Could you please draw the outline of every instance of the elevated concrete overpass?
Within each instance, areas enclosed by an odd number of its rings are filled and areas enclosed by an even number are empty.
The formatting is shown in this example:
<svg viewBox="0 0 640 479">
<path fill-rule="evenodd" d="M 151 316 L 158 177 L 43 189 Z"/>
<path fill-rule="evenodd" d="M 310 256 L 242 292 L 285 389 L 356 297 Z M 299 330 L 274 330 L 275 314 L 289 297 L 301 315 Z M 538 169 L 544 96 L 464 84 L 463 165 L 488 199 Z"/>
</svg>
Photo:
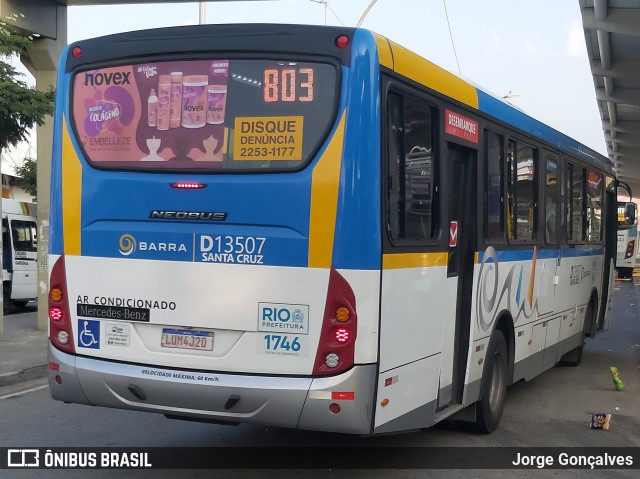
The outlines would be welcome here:
<svg viewBox="0 0 640 479">
<path fill-rule="evenodd" d="M 621 180 L 630 184 L 635 198 L 640 198 L 640 0 L 579 0 L 587 49 L 596 92 L 596 99 L 600 113 L 609 157 L 614 161 Z"/>
</svg>

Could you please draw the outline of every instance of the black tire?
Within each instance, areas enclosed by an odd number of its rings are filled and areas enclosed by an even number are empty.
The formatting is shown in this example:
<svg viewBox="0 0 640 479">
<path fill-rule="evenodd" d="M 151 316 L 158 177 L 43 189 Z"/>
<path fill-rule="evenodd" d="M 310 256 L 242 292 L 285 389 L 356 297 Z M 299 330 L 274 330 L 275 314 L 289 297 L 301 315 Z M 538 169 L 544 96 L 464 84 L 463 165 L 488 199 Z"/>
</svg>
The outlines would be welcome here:
<svg viewBox="0 0 640 479">
<path fill-rule="evenodd" d="M 8 315 L 12 313 L 14 309 L 12 300 L 10 298 L 10 286 L 8 282 L 3 285 L 3 314 Z"/>
<path fill-rule="evenodd" d="M 575 348 L 563 355 L 559 363 L 564 366 L 576 367 L 580 365 L 582 359 L 586 335 L 587 337 L 587 332 L 591 333 L 592 325 L 595 319 L 594 314 L 595 310 L 593 301 L 590 301 L 586 311 L 585 316 L 581 340 L 580 344 Z"/>
<path fill-rule="evenodd" d="M 505 402 L 508 379 L 509 357 L 505 338 L 501 331 L 497 330 L 492 333 L 487 351 L 483 372 L 480 398 L 476 405 L 476 420 L 474 429 L 478 432 L 486 434 L 493 432 L 498 426 L 502 415 Z"/>
<path fill-rule="evenodd" d="M 18 308 L 22 309 L 25 308 L 28 303 L 28 301 L 20 300 L 15 300 L 13 301 L 12 301 L 14 308 Z"/>
<path fill-rule="evenodd" d="M 617 269 L 618 277 L 621 279 L 631 279 L 633 275 L 633 268 L 621 267 Z"/>
<path fill-rule="evenodd" d="M 576 367 L 580 365 L 582 358 L 584 348 L 584 344 L 585 340 L 583 334 L 580 345 L 563 355 L 559 363 L 564 366 Z"/>
</svg>

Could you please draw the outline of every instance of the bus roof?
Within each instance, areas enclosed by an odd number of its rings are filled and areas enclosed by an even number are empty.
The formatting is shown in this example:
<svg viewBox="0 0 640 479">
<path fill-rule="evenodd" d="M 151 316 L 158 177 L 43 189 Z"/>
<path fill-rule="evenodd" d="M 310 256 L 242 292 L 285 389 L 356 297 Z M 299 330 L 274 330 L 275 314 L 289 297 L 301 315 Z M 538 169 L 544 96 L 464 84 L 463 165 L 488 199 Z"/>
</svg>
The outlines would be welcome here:
<svg viewBox="0 0 640 479">
<path fill-rule="evenodd" d="M 516 128 L 592 165 L 613 173 L 613 163 L 610 159 L 562 133 L 535 119 L 517 108 L 476 85 L 459 77 L 380 35 L 372 32 L 376 40 L 381 65 L 442 94 L 452 98 L 478 111 L 485 116 Z"/>
<path fill-rule="evenodd" d="M 2 215 L 11 214 L 18 215 L 31 216 L 35 217 L 37 214 L 37 207 L 35 203 L 21 201 L 7 198 L 2 198 Z"/>
<path fill-rule="evenodd" d="M 350 65 L 350 48 L 335 49 L 335 39 L 341 34 L 353 39 L 357 28 L 285 24 L 220 24 L 162 28 L 122 33 L 75 42 L 67 47 L 69 52 L 78 45 L 83 53 L 77 58 L 68 54 L 65 67 L 67 72 L 104 61 L 112 62 L 145 55 L 159 55 L 169 52 L 173 53 L 188 52 L 194 54 L 212 50 L 212 40 L 216 40 L 213 49 L 225 51 L 293 51 L 336 56 L 346 65 Z M 380 35 L 370 31 L 377 45 L 380 64 L 393 71 L 476 110 L 482 115 L 513 127 L 587 163 L 613 173 L 613 164 L 611 160 L 577 141 L 537 120 L 492 94 L 442 68 Z M 117 44 L 117 50 L 106 46 Z"/>
</svg>

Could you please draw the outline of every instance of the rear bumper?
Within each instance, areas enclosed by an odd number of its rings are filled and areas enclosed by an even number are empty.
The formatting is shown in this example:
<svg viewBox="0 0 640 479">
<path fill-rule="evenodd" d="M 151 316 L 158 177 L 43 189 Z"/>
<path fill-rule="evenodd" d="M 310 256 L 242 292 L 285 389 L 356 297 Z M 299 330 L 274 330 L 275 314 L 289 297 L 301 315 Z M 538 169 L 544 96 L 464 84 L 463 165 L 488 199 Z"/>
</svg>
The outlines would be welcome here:
<svg viewBox="0 0 640 479">
<path fill-rule="evenodd" d="M 158 413 L 195 419 L 223 421 L 235 423 L 250 423 L 291 428 L 359 434 L 371 434 L 376 370 L 376 365 L 360 365 L 343 374 L 328 378 L 302 378 L 210 373 L 121 363 L 75 356 L 61 352 L 49 344 L 49 362 L 59 364 L 59 371 L 49 370 L 49 386 L 51 395 L 54 399 L 66 402 Z M 339 414 L 329 412 L 330 403 L 339 403 L 341 410 Z M 60 375 L 60 385 L 54 379 Z"/>
</svg>

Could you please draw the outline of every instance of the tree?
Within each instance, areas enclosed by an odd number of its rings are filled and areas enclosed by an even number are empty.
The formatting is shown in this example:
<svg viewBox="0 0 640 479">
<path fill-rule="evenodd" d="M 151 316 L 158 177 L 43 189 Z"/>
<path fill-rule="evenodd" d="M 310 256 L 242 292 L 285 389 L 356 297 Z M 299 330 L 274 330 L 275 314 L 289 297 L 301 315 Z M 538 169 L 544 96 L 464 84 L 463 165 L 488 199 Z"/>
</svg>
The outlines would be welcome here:
<svg viewBox="0 0 640 479">
<path fill-rule="evenodd" d="M 25 189 L 26 192 L 34 198 L 34 201 L 37 201 L 37 162 L 35 158 L 25 157 L 23 164 L 15 167 L 16 174 L 20 177 L 16 184 Z"/>
<path fill-rule="evenodd" d="M 28 86 L 24 81 L 17 79 L 24 74 L 17 72 L 10 62 L 12 56 L 25 54 L 31 42 L 28 38 L 12 33 L 7 23 L 0 23 L 0 152 L 11 145 L 16 146 L 19 142 L 28 140 L 29 130 L 35 126 L 44 124 L 45 118 L 53 113 L 54 91 L 52 87 L 45 91 L 40 91 Z"/>
</svg>

